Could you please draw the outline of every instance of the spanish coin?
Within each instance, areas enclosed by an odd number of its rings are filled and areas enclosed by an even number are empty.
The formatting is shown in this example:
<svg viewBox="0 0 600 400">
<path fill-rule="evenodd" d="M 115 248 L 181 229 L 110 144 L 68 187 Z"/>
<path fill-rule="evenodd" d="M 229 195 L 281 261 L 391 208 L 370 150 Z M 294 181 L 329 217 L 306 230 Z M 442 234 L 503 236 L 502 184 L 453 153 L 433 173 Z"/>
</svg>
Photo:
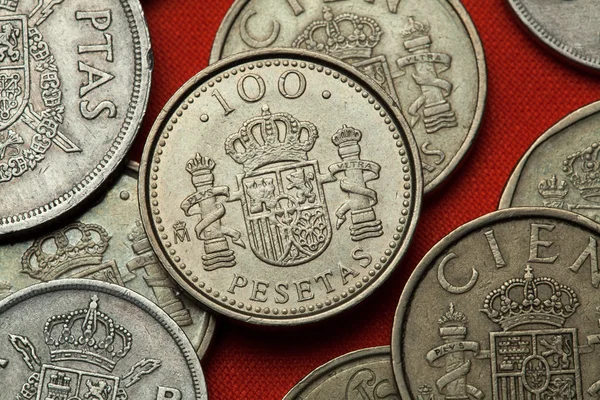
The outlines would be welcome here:
<svg viewBox="0 0 600 400">
<path fill-rule="evenodd" d="M 107 400 L 152 399 L 207 400 L 207 395 L 203 373 L 193 348 L 179 327 L 154 303 L 128 289 L 112 284 L 81 279 L 75 279 L 39 284 L 23 289 L 0 302 L 0 376 L 2 380 L 2 391 L 7 399 L 72 399 Z"/>
<path fill-rule="evenodd" d="M 152 58 L 146 23 L 138 0 L 91 0 L 67 1 L 1 0 L 0 5 L 0 80 L 2 91 L 0 106 L 0 190 L 2 194 L 0 205 L 0 236 L 32 228 L 55 219 L 76 207 L 98 189 L 125 157 L 137 132 L 147 104 L 152 66 Z"/>
<path fill-rule="evenodd" d="M 512 9 L 531 34 L 562 58 L 588 68 L 600 69 L 600 38 L 598 34 L 597 21 L 600 16 L 600 10 L 596 0 L 580 0 L 576 1 L 554 0 L 549 1 L 529 0 L 507 0 Z"/>
<path fill-rule="evenodd" d="M 581 214 L 600 224 L 600 102 L 596 102 L 574 112 L 559 122 L 540 137 L 531 147 L 520 161 L 508 182 L 501 199 L 500 208 L 524 206 L 542 206 L 563 209 Z"/>
<path fill-rule="evenodd" d="M 384 92 L 361 75 L 335 59 L 296 50 L 264 50 L 229 59 L 196 75 L 170 100 L 154 126 L 145 147 L 140 172 L 140 200 L 143 222 L 154 250 L 175 280 L 189 293 L 215 311 L 249 323 L 268 325 L 292 325 L 318 321 L 355 305 L 378 287 L 399 263 L 413 235 L 422 197 L 422 178 L 415 144 L 407 124 Z"/>
<path fill-rule="evenodd" d="M 458 166 L 473 143 L 483 114 L 487 85 L 485 58 L 481 42 L 469 15 L 459 0 L 352 0 L 341 2 L 322 0 L 236 0 L 222 23 L 213 46 L 211 62 L 244 51 L 275 47 L 289 47 L 309 50 L 333 56 L 354 66 L 375 80 L 400 106 L 409 121 L 419 147 L 424 177 L 425 193 L 429 193 L 443 182 Z"/>
<path fill-rule="evenodd" d="M 486 215 L 459 228 L 444 238 L 424 257 L 411 277 L 401 298 L 394 322 L 392 345 L 393 367 L 402 399 L 472 399 L 514 400 L 559 398 L 580 399 L 597 397 L 600 392 L 600 317 L 598 247 L 600 232 L 590 220 L 572 212 L 541 207 L 507 209 Z"/>
<path fill-rule="evenodd" d="M 214 334 L 215 318 L 181 293 L 179 288 L 166 272 L 153 252 L 144 231 L 139 214 L 137 190 L 138 164 L 131 163 L 128 169 L 113 186 L 99 204 L 76 220 L 71 221 L 58 230 L 41 234 L 36 239 L 0 246 L 0 299 L 20 289 L 39 283 L 65 278 L 85 278 L 99 280 L 123 286 L 133 290 L 156 303 L 182 328 L 202 358 Z"/>
<path fill-rule="evenodd" d="M 390 350 L 389 346 L 384 346 L 356 351 L 337 358 L 321 366 L 300 381 L 282 400 L 329 400 L 334 399 L 357 400 L 383 399 L 390 400 L 400 400 L 393 374 Z"/>
</svg>

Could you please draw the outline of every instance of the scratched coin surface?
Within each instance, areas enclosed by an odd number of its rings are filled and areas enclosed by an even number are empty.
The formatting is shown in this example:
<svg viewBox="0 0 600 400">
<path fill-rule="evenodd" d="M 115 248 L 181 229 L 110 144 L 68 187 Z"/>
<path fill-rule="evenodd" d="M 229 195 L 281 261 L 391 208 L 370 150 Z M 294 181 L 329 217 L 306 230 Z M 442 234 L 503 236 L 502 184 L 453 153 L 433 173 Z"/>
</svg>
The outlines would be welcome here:
<svg viewBox="0 0 600 400">
<path fill-rule="evenodd" d="M 116 400 L 151 399 L 208 400 L 203 373 L 194 350 L 181 329 L 154 303 L 128 289 L 108 283 L 77 279 L 38 284 L 22 290 L 0 302 L 0 372 L 3 399 L 74 400 Z"/>
<path fill-rule="evenodd" d="M 170 101 L 153 128 L 145 148 L 140 173 L 142 218 L 151 242 L 162 263 L 184 289 L 213 310 L 249 323 L 269 325 L 292 325 L 316 321 L 335 314 L 361 301 L 385 280 L 400 261 L 412 237 L 422 198 L 422 179 L 414 140 L 404 119 L 382 90 L 373 86 L 336 59 L 293 50 L 265 51 L 235 57 L 205 70 L 188 82 Z"/>
<path fill-rule="evenodd" d="M 500 202 L 500 208 L 524 206 L 543 206 L 576 212 L 589 218 L 600 224 L 600 102 L 596 102 L 577 110 L 563 119 L 541 136 L 526 153 L 517 166 L 507 184 Z"/>
<path fill-rule="evenodd" d="M 508 2 L 520 20 L 535 37 L 563 58 L 589 68 L 600 69 L 600 37 L 596 21 L 600 18 L 600 9 L 596 0 L 508 0 Z"/>
<path fill-rule="evenodd" d="M 149 91 L 152 62 L 148 32 L 139 0 L 0 0 L 0 190 L 2 197 L 0 204 L 0 236 L 39 226 L 73 209 L 92 194 L 118 166 L 129 150 L 144 114 Z"/>
<path fill-rule="evenodd" d="M 440 241 L 423 259 L 411 277 L 400 300 L 393 329 L 392 352 L 395 376 L 403 399 L 480 399 L 505 400 L 548 399 L 587 399 L 600 395 L 600 296 L 600 271 L 598 263 L 598 244 L 600 232 L 589 219 L 568 211 L 540 207 L 507 209 L 484 216 L 459 228 Z"/>
<path fill-rule="evenodd" d="M 181 294 L 181 291 L 162 266 L 153 252 L 141 223 L 138 206 L 137 185 L 137 164 L 131 163 L 127 170 L 107 193 L 100 203 L 75 220 L 70 221 L 58 230 L 42 233 L 35 239 L 0 246 L 0 300 L 18 290 L 38 283 L 67 278 L 88 278 L 121 285 L 140 293 L 160 306 L 185 332 L 201 358 L 207 350 L 215 329 L 215 318 L 198 306 L 196 302 Z"/>
<path fill-rule="evenodd" d="M 444 181 L 463 159 L 474 140 L 482 117 L 486 93 L 486 69 L 483 48 L 475 28 L 467 12 L 458 0 L 350 0 L 342 2 L 321 0 L 236 0 L 222 23 L 213 46 L 211 58 L 212 62 L 237 53 L 261 48 L 286 47 L 305 49 L 333 56 L 354 66 L 375 80 L 400 106 L 409 121 L 419 147 L 424 175 L 425 193 L 430 192 Z"/>
<path fill-rule="evenodd" d="M 393 374 L 391 359 L 390 346 L 385 346 L 356 351 L 337 358 L 321 366 L 307 376 L 301 381 L 285 396 L 283 400 L 330 400 L 334 399 L 355 400 L 371 400 L 375 399 L 400 400 Z"/>
</svg>

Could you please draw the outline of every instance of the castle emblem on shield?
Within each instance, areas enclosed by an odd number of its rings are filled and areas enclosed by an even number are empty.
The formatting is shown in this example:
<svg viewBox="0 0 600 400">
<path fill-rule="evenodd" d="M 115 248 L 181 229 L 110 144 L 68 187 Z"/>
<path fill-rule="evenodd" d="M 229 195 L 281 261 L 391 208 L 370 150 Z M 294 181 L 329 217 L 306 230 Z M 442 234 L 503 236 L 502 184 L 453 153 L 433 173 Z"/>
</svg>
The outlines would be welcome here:
<svg viewBox="0 0 600 400">
<path fill-rule="evenodd" d="M 33 343 L 25 336 L 10 334 L 8 339 L 15 351 L 21 355 L 23 361 L 33 373 L 24 384 L 15 398 L 19 400 L 31 399 L 40 400 L 71 400 L 78 399 L 101 400 L 128 400 L 126 390 L 161 367 L 161 361 L 152 359 L 144 359 L 131 366 L 129 372 L 122 376 L 115 376 L 113 372 L 118 364 L 125 360 L 133 345 L 133 337 L 127 329 L 117 323 L 108 315 L 101 311 L 99 298 L 92 295 L 88 307 L 63 314 L 50 317 L 45 324 L 43 330 L 45 342 L 49 349 L 50 360 L 42 362 Z M 72 366 L 75 361 L 81 367 L 76 369 Z"/>
<path fill-rule="evenodd" d="M 339 179 L 341 190 L 347 194 L 347 199 L 336 211 L 337 220 L 336 229 L 340 229 L 350 215 L 350 238 L 356 242 L 383 235 L 383 227 L 374 210 L 377 203 L 377 192 L 368 186 L 368 182 L 378 180 L 381 167 L 377 163 L 360 159 L 362 132 L 346 125 L 332 135 L 331 142 L 337 149 L 341 161 L 330 166 L 325 173 L 321 171 L 318 160 L 311 159 L 309 155 L 319 137 L 318 128 L 311 122 L 299 120 L 290 114 L 282 112 L 274 113 L 265 104 L 260 115 L 245 122 L 239 130 L 225 140 L 225 153 L 243 167 L 243 173 L 236 176 L 237 190 L 230 192 L 228 187 L 214 185 L 213 169 L 217 166 L 213 160 L 198 154 L 187 163 L 186 169 L 190 174 L 196 191 L 184 200 L 181 207 L 187 217 L 200 216 L 195 228 L 196 238 L 204 242 L 205 254 L 202 258 L 205 269 L 231 268 L 236 264 L 234 251 L 230 249 L 229 242 L 245 248 L 246 244 L 240 231 L 225 225 L 221 220 L 225 214 L 224 202 L 241 201 L 249 246 L 256 257 L 269 264 L 284 267 L 299 265 L 318 257 L 326 250 L 332 239 L 333 230 L 323 185 Z M 180 222 L 174 234 L 183 237 Z"/>
<path fill-rule="evenodd" d="M 583 400 L 582 375 L 585 371 L 580 360 L 582 355 L 593 352 L 595 345 L 600 344 L 600 335 L 588 336 L 586 345 L 579 345 L 578 329 L 566 327 L 567 320 L 574 315 L 581 303 L 574 290 L 548 277 L 535 277 L 532 268 L 528 266 L 523 277 L 509 280 L 499 288 L 492 291 L 485 299 L 482 310 L 490 320 L 499 325 L 502 331 L 489 333 L 492 400 Z M 469 359 L 469 352 L 475 355 L 484 354 L 477 342 L 466 340 L 468 333 L 465 315 L 456 311 L 452 303 L 449 312 L 440 319 L 440 335 L 445 343 L 428 353 L 427 359 L 433 367 L 445 367 L 446 373 L 436 381 L 438 390 L 447 399 L 481 399 L 485 397 L 483 391 L 469 384 L 468 378 L 473 360 Z M 586 391 L 596 397 L 600 391 L 600 380 Z"/>
</svg>

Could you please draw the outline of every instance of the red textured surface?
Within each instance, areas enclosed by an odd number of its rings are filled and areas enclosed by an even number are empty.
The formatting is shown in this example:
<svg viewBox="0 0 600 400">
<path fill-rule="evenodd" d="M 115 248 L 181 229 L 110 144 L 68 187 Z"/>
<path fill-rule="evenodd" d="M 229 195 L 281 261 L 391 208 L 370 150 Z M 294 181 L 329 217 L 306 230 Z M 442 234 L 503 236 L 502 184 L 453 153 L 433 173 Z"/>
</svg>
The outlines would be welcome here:
<svg viewBox="0 0 600 400">
<path fill-rule="evenodd" d="M 478 29 L 486 51 L 489 83 L 486 111 L 478 139 L 470 155 L 461 168 L 439 192 L 426 200 L 415 238 L 407 256 L 397 270 L 380 290 L 356 308 L 331 321 L 316 326 L 285 330 L 260 330 L 221 319 L 210 351 L 203 364 L 211 400 L 279 400 L 303 377 L 317 367 L 335 357 L 360 348 L 389 344 L 395 309 L 403 286 L 417 263 L 436 242 L 461 224 L 496 209 L 504 185 L 517 161 L 536 138 L 565 115 L 597 99 L 600 94 L 600 77 L 579 70 L 561 62 L 536 42 L 522 29 L 504 0 L 463 0 Z M 173 93 L 192 76 L 207 65 L 214 36 L 232 0 L 142 0 L 150 28 L 156 62 L 149 110 L 134 153 L 138 159 L 154 119 Z"/>
</svg>

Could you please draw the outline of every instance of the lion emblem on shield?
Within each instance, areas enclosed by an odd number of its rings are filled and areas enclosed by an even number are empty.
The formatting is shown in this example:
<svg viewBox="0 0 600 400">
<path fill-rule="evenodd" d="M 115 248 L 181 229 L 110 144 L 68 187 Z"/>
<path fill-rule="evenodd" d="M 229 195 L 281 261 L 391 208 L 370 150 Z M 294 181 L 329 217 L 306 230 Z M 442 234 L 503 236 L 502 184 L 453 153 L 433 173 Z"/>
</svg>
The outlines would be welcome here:
<svg viewBox="0 0 600 400">
<path fill-rule="evenodd" d="M 19 45 L 19 39 L 21 35 L 21 30 L 13 25 L 12 23 L 8 22 L 0 25 L 0 63 L 4 62 L 8 58 L 11 62 L 16 62 L 21 58 L 21 53 L 18 49 Z"/>
</svg>

